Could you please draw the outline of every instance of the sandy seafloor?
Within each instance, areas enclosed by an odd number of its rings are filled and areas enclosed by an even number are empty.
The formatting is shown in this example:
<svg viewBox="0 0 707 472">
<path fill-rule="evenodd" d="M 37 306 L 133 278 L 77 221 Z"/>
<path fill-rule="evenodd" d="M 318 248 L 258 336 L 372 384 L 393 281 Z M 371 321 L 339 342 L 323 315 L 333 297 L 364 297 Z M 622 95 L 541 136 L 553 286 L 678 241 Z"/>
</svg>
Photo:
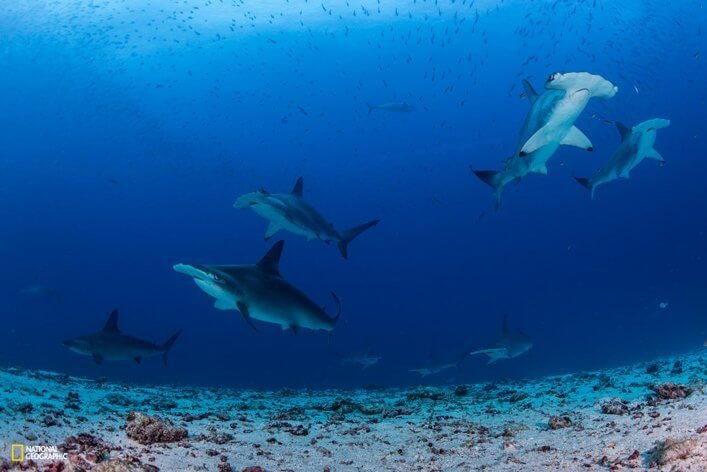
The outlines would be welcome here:
<svg viewBox="0 0 707 472">
<path fill-rule="evenodd" d="M 0 371 L 0 470 L 88 470 L 111 471 L 135 470 L 295 471 L 572 470 L 650 470 L 707 471 L 707 349 L 699 353 L 627 367 L 521 381 L 436 388 L 299 391 L 295 390 L 265 391 L 130 385 L 76 378 L 53 373 L 7 368 Z M 66 462 L 10 463 L 10 443 L 58 445 L 69 455 Z M 150 423 L 125 428 L 131 410 L 171 421 L 174 426 L 165 430 Z M 159 438 L 174 442 L 142 444 L 127 435 L 146 443 Z"/>
</svg>

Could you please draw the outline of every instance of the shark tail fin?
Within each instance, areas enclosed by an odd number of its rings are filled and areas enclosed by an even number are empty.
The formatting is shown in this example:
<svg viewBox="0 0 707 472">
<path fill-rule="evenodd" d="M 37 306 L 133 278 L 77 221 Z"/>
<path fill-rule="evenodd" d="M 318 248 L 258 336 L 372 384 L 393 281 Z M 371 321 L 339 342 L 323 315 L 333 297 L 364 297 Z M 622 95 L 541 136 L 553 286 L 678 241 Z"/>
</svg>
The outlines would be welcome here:
<svg viewBox="0 0 707 472">
<path fill-rule="evenodd" d="M 501 173 L 498 171 L 484 170 L 476 170 L 470 166 L 471 171 L 482 181 L 491 187 L 495 190 L 496 202 L 496 211 L 500 210 L 500 206 L 504 187 L 501 182 L 500 175 Z"/>
<path fill-rule="evenodd" d="M 591 192 L 591 197 L 593 201 L 594 196 L 594 192 L 595 186 L 594 186 L 589 178 L 575 177 L 575 179 L 578 183 Z"/>
<path fill-rule="evenodd" d="M 331 290 L 331 294 L 333 298 L 335 303 L 336 309 L 335 313 L 332 319 L 334 325 L 337 323 L 340 317 L 341 313 L 341 301 L 337 294 L 332 291 Z"/>
<path fill-rule="evenodd" d="M 162 352 L 163 363 L 165 367 L 167 366 L 168 354 L 174 343 L 181 333 L 181 329 L 172 336 L 166 341 L 162 347 L 163 353 Z"/>
<path fill-rule="evenodd" d="M 348 244 L 354 239 L 362 233 L 368 229 L 378 224 L 380 220 L 374 220 L 355 227 L 345 231 L 342 233 L 338 245 L 339 249 L 344 259 L 348 258 L 347 252 Z"/>
</svg>

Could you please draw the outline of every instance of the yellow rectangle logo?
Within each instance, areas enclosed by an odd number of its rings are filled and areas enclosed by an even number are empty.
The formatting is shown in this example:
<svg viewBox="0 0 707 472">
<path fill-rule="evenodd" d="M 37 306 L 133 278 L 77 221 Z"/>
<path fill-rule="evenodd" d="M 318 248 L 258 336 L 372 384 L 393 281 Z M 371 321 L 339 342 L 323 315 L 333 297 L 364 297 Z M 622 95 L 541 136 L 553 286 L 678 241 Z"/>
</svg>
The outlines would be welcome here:
<svg viewBox="0 0 707 472">
<path fill-rule="evenodd" d="M 25 462 L 25 444 L 11 444 L 11 462 Z"/>
</svg>

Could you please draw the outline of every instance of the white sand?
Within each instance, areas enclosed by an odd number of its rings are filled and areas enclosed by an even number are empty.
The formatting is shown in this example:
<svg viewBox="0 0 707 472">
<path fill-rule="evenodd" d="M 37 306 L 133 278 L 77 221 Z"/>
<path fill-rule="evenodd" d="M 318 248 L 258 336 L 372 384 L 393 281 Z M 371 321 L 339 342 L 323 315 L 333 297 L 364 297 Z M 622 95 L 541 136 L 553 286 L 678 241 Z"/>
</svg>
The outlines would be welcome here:
<svg viewBox="0 0 707 472">
<path fill-rule="evenodd" d="M 238 470 L 257 465 L 268 471 L 293 471 L 456 470 L 656 470 L 707 471 L 707 405 L 704 392 L 707 376 L 707 361 L 704 355 L 696 355 L 660 361 L 657 373 L 647 374 L 647 365 L 512 383 L 469 385 L 467 395 L 457 396 L 451 388 L 433 388 L 421 390 L 440 398 L 407 398 L 417 390 L 343 391 L 293 391 L 265 392 L 183 388 L 124 386 L 37 372 L 7 369 L 0 371 L 0 450 L 9 451 L 11 443 L 60 445 L 68 436 L 87 432 L 114 447 L 107 460 L 130 457 L 163 470 Z M 143 446 L 128 438 L 122 429 L 130 409 L 158 415 L 188 429 L 189 438 L 178 443 Z M 667 439 L 678 440 L 693 439 L 686 456 L 657 467 L 652 449 Z M 646 401 L 653 392 L 649 386 L 666 381 L 689 386 L 694 392 L 684 399 L 660 400 L 652 406 Z M 603 401 L 617 397 L 628 403 L 629 414 L 613 415 L 600 412 Z M 547 422 L 552 415 L 569 416 L 572 426 L 551 430 Z M 79 402 L 73 409 L 66 402 L 70 391 L 78 394 Z M 673 371 L 675 361 L 682 362 L 682 372 Z M 146 470 L 137 465 L 116 470 Z M 38 470 L 45 470 L 47 462 L 39 462 Z M 11 466 L 0 461 L 0 471 Z M 628 460 L 636 450 L 639 457 Z M 70 463 L 64 470 L 76 470 Z M 84 458 L 72 457 L 74 463 Z"/>
</svg>

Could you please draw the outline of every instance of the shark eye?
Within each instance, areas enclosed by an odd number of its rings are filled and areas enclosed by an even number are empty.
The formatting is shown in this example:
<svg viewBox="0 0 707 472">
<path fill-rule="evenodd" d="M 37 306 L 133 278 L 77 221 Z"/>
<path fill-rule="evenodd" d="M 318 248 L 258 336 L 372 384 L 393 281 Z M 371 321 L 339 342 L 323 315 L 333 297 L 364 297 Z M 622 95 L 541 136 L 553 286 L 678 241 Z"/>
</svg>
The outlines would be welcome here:
<svg viewBox="0 0 707 472">
<path fill-rule="evenodd" d="M 550 75 L 547 80 L 547 83 L 553 82 L 557 76 L 559 74 L 555 73 Z"/>
<path fill-rule="evenodd" d="M 222 281 L 222 279 L 219 275 L 211 273 L 212 274 L 209 274 L 210 277 L 213 281 L 218 282 Z"/>
</svg>

